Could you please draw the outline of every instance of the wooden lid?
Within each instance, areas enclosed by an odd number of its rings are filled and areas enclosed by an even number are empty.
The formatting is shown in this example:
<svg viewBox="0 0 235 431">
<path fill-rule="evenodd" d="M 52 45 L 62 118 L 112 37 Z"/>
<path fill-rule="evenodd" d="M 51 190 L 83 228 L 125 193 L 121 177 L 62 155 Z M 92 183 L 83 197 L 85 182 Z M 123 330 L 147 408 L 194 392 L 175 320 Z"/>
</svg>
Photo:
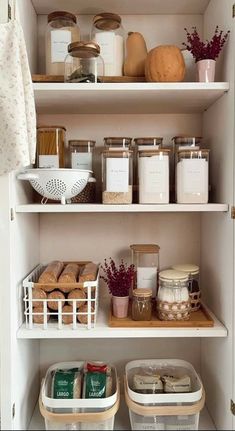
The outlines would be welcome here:
<svg viewBox="0 0 235 431">
<path fill-rule="evenodd" d="M 175 265 L 171 267 L 174 269 L 174 270 L 184 272 L 188 274 L 195 275 L 199 273 L 199 266 L 192 264 L 178 264 L 180 265 Z"/>
<path fill-rule="evenodd" d="M 152 289 L 146 288 L 138 288 L 133 290 L 133 296 L 138 297 L 152 297 Z"/>
<path fill-rule="evenodd" d="M 74 22 L 75 24 L 77 23 L 77 19 L 75 15 L 69 12 L 63 11 L 54 11 L 48 15 L 48 23 L 57 19 L 61 19 L 70 20 Z"/>
<path fill-rule="evenodd" d="M 104 137 L 104 141 L 105 145 L 118 144 L 122 145 L 126 143 L 131 144 L 132 140 L 132 138 L 130 137 Z"/>
<path fill-rule="evenodd" d="M 100 53 L 100 46 L 94 42 L 92 41 L 87 41 L 89 42 L 83 41 L 78 41 L 71 43 L 68 47 L 68 51 L 71 55 L 82 58 L 88 58 L 97 57 Z"/>
<path fill-rule="evenodd" d="M 93 24 L 97 29 L 102 30 L 115 30 L 120 27 L 121 23 L 121 18 L 118 14 L 110 13 L 101 13 L 99 14 L 94 16 L 93 20 Z"/>
<path fill-rule="evenodd" d="M 142 137 L 138 138 L 135 138 L 134 141 L 136 145 L 158 145 L 162 144 L 163 140 L 163 137 Z"/>
<path fill-rule="evenodd" d="M 56 125 L 48 126 L 49 125 L 45 126 L 39 125 L 41 126 L 37 126 L 37 130 L 44 129 L 47 131 L 50 131 L 52 129 L 64 129 L 62 130 L 66 131 L 66 128 L 63 126 Z"/>
<path fill-rule="evenodd" d="M 160 249 L 160 247 L 158 245 L 154 244 L 132 244 L 134 245 L 130 245 L 131 250 L 135 251 L 134 252 L 150 254 L 153 253 L 159 253 Z"/>
<path fill-rule="evenodd" d="M 203 138 L 201 137 L 194 137 L 186 135 L 181 135 L 183 136 L 177 136 L 172 138 L 176 144 L 188 144 L 194 142 L 197 144 L 201 143 L 201 142 Z"/>
<path fill-rule="evenodd" d="M 172 151 L 169 149 L 157 149 L 152 148 L 154 149 L 138 150 L 138 152 L 139 156 L 144 157 L 148 157 L 162 154 L 163 155 L 170 155 L 168 154 Z"/>
<path fill-rule="evenodd" d="M 102 150 L 102 154 L 110 158 L 114 158 L 118 156 L 123 156 L 128 157 L 132 155 L 133 153 L 133 151 L 125 148 L 121 149 L 121 148 L 114 151 L 110 151 L 106 149 L 103 152 Z"/>
<path fill-rule="evenodd" d="M 94 147 L 96 143 L 96 141 L 92 140 L 88 140 L 82 139 L 84 140 L 69 140 L 68 142 L 70 147 L 82 146 L 86 146 L 90 145 L 90 146 Z"/>
<path fill-rule="evenodd" d="M 161 271 L 159 275 L 160 279 L 161 280 L 165 281 L 169 281 L 169 282 L 173 281 L 177 282 L 177 281 L 181 282 L 186 281 L 188 280 L 188 276 L 185 272 L 173 270 L 174 269 L 168 269 L 170 270 Z"/>
<path fill-rule="evenodd" d="M 177 154 L 181 155 L 198 155 L 200 154 L 205 156 L 209 154 L 210 150 L 208 149 L 196 149 L 190 148 L 192 149 L 186 149 L 180 148 L 179 150 L 178 148 Z"/>
</svg>

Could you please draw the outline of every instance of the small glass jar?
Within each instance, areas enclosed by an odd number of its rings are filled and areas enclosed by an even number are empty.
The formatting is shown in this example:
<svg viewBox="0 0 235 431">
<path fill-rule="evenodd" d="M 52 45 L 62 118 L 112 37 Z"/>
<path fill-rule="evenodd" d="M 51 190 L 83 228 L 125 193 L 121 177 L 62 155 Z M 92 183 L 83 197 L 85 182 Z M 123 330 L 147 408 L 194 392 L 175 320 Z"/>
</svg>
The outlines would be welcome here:
<svg viewBox="0 0 235 431">
<path fill-rule="evenodd" d="M 68 54 L 65 60 L 65 82 L 76 83 L 93 83 L 102 82 L 102 78 L 104 74 L 104 63 L 102 58 L 100 55 L 100 47 L 95 43 L 91 41 L 87 42 L 82 41 L 80 42 L 74 42 L 68 46 Z"/>
<path fill-rule="evenodd" d="M 153 298 L 157 297 L 156 296 L 158 283 L 159 259 L 160 247 L 155 244 L 134 244 L 130 246 L 132 253 L 132 262 L 135 266 L 136 271 L 133 286 L 133 292 L 135 288 L 136 289 L 143 288 L 151 289 Z"/>
<path fill-rule="evenodd" d="M 200 204 L 204 204 L 208 203 L 209 191 L 209 150 L 201 149 L 203 150 L 182 150 L 178 151 L 176 158 L 176 199 L 177 203 L 188 204 L 192 204 L 196 203 Z"/>
<path fill-rule="evenodd" d="M 138 167 L 139 189 L 139 204 L 165 204 L 169 203 L 169 154 L 170 150 L 157 149 L 155 150 L 142 150 L 138 151 Z"/>
<path fill-rule="evenodd" d="M 68 12 L 61 11 L 57 11 L 48 15 L 48 24 L 46 34 L 46 75 L 64 75 L 64 62 L 67 55 L 68 45 L 76 41 L 80 41 L 80 31 L 77 25 L 77 20 L 76 16 Z"/>
<path fill-rule="evenodd" d="M 121 21 L 121 17 L 119 15 L 111 13 L 101 13 L 93 17 L 93 24 L 91 34 L 91 39 L 95 41 L 100 47 L 101 51 L 101 55 L 104 61 L 104 76 L 123 76 L 124 50 L 124 32 Z"/>
<path fill-rule="evenodd" d="M 104 204 L 132 204 L 132 190 L 133 178 L 132 171 L 133 155 L 132 151 L 123 150 L 121 151 L 106 151 L 102 153 L 102 183 L 103 187 L 102 200 Z"/>
<path fill-rule="evenodd" d="M 141 138 L 135 138 L 134 141 L 137 151 L 144 150 L 149 150 L 162 149 L 163 139 L 162 137 L 143 137 Z"/>
<path fill-rule="evenodd" d="M 96 142 L 92 140 L 70 140 L 69 142 L 70 158 L 70 165 L 72 169 L 80 169 L 93 171 L 93 154 Z"/>
<path fill-rule="evenodd" d="M 174 270 L 183 272 L 187 274 L 189 278 L 189 285 L 188 283 L 189 292 L 191 300 L 191 312 L 196 311 L 200 309 L 201 301 L 200 281 L 199 266 L 191 264 L 182 264 L 178 265 L 175 265 L 172 267 Z"/>
<path fill-rule="evenodd" d="M 150 321 L 152 317 L 152 290 L 150 289 L 144 289 L 140 288 L 142 289 L 136 289 L 133 291 L 132 308 L 132 319 L 136 321 Z"/>
<path fill-rule="evenodd" d="M 66 128 L 59 126 L 41 126 L 37 128 L 37 168 L 65 168 L 65 136 Z"/>
<path fill-rule="evenodd" d="M 121 149 L 129 150 L 131 149 L 132 139 L 133 138 L 127 137 L 105 137 L 104 140 L 104 146 L 109 150 L 123 150 Z"/>
<path fill-rule="evenodd" d="M 183 272 L 172 270 L 172 269 L 160 272 L 159 277 L 159 287 L 157 301 L 157 306 L 158 316 L 160 320 L 165 320 L 169 321 L 178 320 L 188 320 L 190 317 L 191 305 L 188 287 L 188 275 Z"/>
</svg>

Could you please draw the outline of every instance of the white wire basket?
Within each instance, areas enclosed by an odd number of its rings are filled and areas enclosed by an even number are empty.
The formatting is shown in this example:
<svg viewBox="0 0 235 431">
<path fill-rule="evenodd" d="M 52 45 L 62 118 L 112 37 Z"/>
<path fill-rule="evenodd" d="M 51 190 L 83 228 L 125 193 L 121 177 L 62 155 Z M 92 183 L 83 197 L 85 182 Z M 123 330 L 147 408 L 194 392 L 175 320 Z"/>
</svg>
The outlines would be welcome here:
<svg viewBox="0 0 235 431">
<path fill-rule="evenodd" d="M 31 330 L 39 327 L 46 330 L 51 326 L 60 330 L 66 328 L 77 330 L 81 328 L 91 329 L 95 327 L 97 318 L 98 308 L 98 303 L 99 269 L 98 271 L 96 281 L 89 281 L 81 283 L 66 284 L 66 286 L 71 286 L 71 290 L 78 289 L 84 290 L 86 294 L 86 298 L 73 299 L 71 298 L 59 299 L 53 298 L 37 299 L 33 299 L 33 289 L 39 287 L 40 289 L 42 285 L 37 282 L 40 276 L 45 269 L 47 265 L 38 265 L 23 281 L 24 297 L 23 297 L 26 328 L 27 329 Z M 63 311 L 63 307 L 69 300 L 72 308 L 71 312 Z M 81 311 L 77 306 L 78 303 L 84 302 L 87 306 L 85 311 Z M 51 310 L 48 305 L 53 301 L 53 303 L 58 303 L 58 310 Z M 54 286 L 53 290 L 58 290 L 64 285 L 57 283 L 52 286 Z M 68 324 L 63 323 L 64 318 L 69 318 L 72 322 Z M 37 303 L 37 310 L 38 308 L 38 303 L 40 303 L 40 311 L 35 311 L 34 304 Z M 35 320 L 39 318 L 40 316 L 41 323 L 35 323 Z M 75 262 L 81 265 L 86 263 Z M 82 323 L 78 320 L 81 319 L 85 323 Z"/>
</svg>

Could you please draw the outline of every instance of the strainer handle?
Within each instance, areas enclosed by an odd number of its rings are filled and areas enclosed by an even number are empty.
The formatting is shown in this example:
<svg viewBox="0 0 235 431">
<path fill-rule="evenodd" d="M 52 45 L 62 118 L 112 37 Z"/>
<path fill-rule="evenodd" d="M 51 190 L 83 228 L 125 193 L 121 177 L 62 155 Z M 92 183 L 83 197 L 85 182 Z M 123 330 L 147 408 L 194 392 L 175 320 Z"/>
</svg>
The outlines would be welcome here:
<svg viewBox="0 0 235 431">
<path fill-rule="evenodd" d="M 38 179 L 38 175 L 36 174 L 24 172 L 19 174 L 18 173 L 17 178 L 20 180 L 33 180 Z"/>
</svg>

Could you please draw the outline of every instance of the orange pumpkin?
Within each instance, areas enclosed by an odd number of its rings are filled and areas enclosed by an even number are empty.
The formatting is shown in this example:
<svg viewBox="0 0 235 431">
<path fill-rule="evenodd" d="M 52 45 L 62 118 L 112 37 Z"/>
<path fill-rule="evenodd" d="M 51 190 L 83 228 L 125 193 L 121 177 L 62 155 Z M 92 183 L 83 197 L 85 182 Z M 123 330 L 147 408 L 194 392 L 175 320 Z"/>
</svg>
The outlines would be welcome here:
<svg viewBox="0 0 235 431">
<path fill-rule="evenodd" d="M 145 74 L 147 82 L 179 82 L 184 80 L 186 68 L 183 56 L 180 50 L 177 46 L 171 45 L 159 46 L 151 50 L 148 54 L 145 64 Z"/>
</svg>

